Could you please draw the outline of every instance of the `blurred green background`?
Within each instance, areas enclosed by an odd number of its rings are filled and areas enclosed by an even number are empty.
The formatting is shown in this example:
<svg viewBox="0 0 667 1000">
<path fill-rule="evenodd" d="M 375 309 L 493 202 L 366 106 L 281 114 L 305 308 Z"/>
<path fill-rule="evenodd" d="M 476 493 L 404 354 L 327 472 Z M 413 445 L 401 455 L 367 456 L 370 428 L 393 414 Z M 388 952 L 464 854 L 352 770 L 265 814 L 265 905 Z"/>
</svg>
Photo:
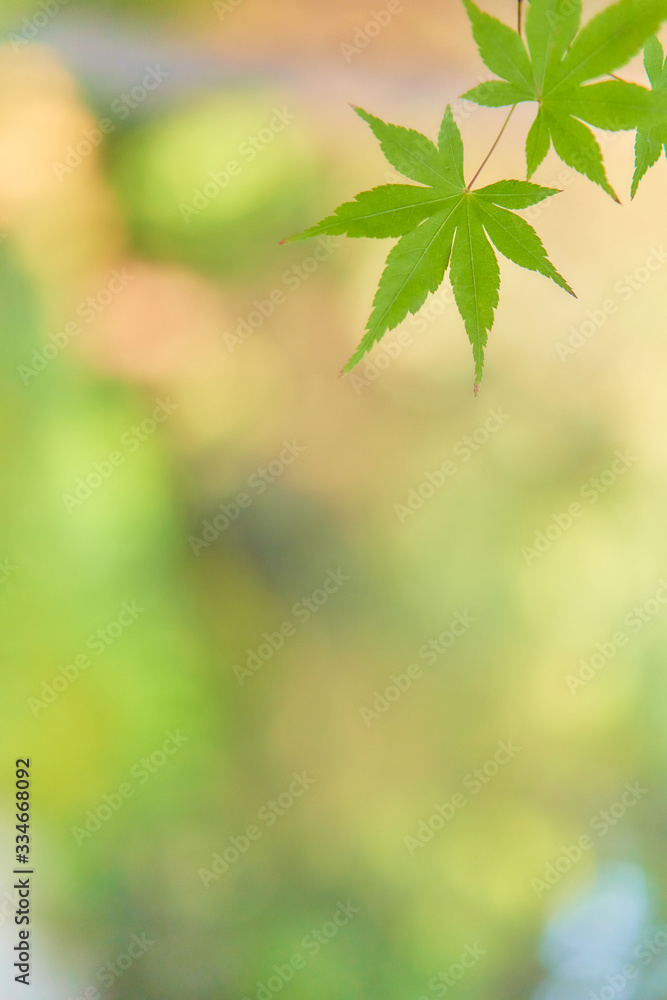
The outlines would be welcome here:
<svg viewBox="0 0 667 1000">
<path fill-rule="evenodd" d="M 24 995 L 12 979 L 13 761 L 24 754 L 32 760 L 35 942 L 33 1000 L 270 1000 L 417 1000 L 423 997 L 657 1000 L 667 995 L 665 650 L 667 551 L 667 342 L 665 337 L 667 164 L 654 167 L 629 205 L 633 136 L 617 135 L 604 147 L 610 179 L 625 201 L 621 208 L 550 154 L 536 180 L 565 191 L 528 216 L 579 299 L 501 260 L 501 297 L 480 394 L 474 398 L 472 355 L 448 285 L 388 339 L 352 377 L 336 378 L 362 333 L 388 246 L 359 240 L 280 246 L 278 242 L 390 173 L 374 140 L 347 102 L 433 135 L 449 101 L 464 135 L 468 177 L 479 166 L 504 117 L 457 98 L 485 75 L 458 3 L 408 0 L 379 32 L 372 26 L 388 5 L 296 0 L 5 3 L 0 14 L 0 363 L 2 426 L 1 604 L 5 647 L 1 731 L 3 794 L 0 927 L 3 998 Z M 532 112 L 520 106 L 485 172 L 485 182 L 523 175 L 522 143 Z M 449 458 L 457 471 L 436 488 L 426 482 Z M 512 22 L 514 5 L 496 2 L 487 9 Z M 642 81 L 637 60 L 624 76 Z"/>
</svg>

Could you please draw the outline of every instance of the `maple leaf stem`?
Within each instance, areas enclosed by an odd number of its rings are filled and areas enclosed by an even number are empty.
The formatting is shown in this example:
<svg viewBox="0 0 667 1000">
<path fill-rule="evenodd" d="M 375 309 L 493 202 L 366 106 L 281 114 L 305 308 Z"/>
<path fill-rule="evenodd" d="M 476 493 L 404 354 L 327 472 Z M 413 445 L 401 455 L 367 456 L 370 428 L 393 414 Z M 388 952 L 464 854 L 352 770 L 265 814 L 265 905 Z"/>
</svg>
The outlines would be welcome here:
<svg viewBox="0 0 667 1000">
<path fill-rule="evenodd" d="M 496 148 L 503 134 L 516 107 L 516 104 L 511 108 L 503 125 L 497 137 L 485 158 L 470 182 L 467 186 L 466 191 L 470 191 L 473 185 L 477 179 Z"/>
<path fill-rule="evenodd" d="M 517 13 L 517 31 L 520 38 L 522 34 L 522 0 L 518 0 Z"/>
</svg>

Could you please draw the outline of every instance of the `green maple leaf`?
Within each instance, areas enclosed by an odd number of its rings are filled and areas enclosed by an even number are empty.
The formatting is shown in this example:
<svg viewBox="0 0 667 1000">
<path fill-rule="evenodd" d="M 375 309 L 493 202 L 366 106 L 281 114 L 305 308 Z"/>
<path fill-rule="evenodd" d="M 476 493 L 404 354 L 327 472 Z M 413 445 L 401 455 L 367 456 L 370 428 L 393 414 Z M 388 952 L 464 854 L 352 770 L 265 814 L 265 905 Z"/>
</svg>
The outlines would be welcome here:
<svg viewBox="0 0 667 1000">
<path fill-rule="evenodd" d="M 528 269 L 543 273 L 573 295 L 571 288 L 550 262 L 539 238 L 528 222 L 508 209 L 522 209 L 535 204 L 558 192 L 525 181 L 508 180 L 470 191 L 464 180 L 462 139 L 448 105 L 443 119 L 437 146 L 421 133 L 386 123 L 360 109 L 354 109 L 369 124 L 390 164 L 406 177 L 423 185 L 389 184 L 363 192 L 315 226 L 290 238 L 289 242 L 316 236 L 345 234 L 354 237 L 402 237 L 389 254 L 374 301 L 365 336 L 342 371 L 349 372 L 384 334 L 422 306 L 430 292 L 435 292 L 443 281 L 448 265 L 455 299 L 473 348 L 476 384 L 481 380 L 488 331 L 492 328 L 500 283 L 499 267 L 492 243 L 505 257 Z"/>
<path fill-rule="evenodd" d="M 640 181 L 649 168 L 657 162 L 664 147 L 667 156 L 667 114 L 662 121 L 637 130 L 635 146 L 635 168 L 631 190 L 631 198 L 634 198 Z M 658 38 L 654 37 L 647 41 L 644 50 L 644 65 L 654 93 L 661 93 L 667 98 L 667 61 Z"/>
<path fill-rule="evenodd" d="M 471 0 L 464 0 L 478 48 L 487 67 L 504 79 L 491 81 L 467 92 L 462 96 L 485 106 L 496 107 L 534 100 L 540 105 L 526 142 L 528 178 L 532 175 L 547 154 L 551 145 L 564 162 L 599 185 L 617 201 L 617 197 L 606 176 L 600 147 L 586 123 L 610 131 L 647 127 L 663 113 L 649 89 L 616 79 L 584 85 L 588 81 L 610 75 L 634 56 L 667 17 L 667 0 L 621 0 L 603 10 L 580 30 L 581 0 L 530 0 L 526 22 L 527 49 L 518 32 L 478 9 Z"/>
</svg>

